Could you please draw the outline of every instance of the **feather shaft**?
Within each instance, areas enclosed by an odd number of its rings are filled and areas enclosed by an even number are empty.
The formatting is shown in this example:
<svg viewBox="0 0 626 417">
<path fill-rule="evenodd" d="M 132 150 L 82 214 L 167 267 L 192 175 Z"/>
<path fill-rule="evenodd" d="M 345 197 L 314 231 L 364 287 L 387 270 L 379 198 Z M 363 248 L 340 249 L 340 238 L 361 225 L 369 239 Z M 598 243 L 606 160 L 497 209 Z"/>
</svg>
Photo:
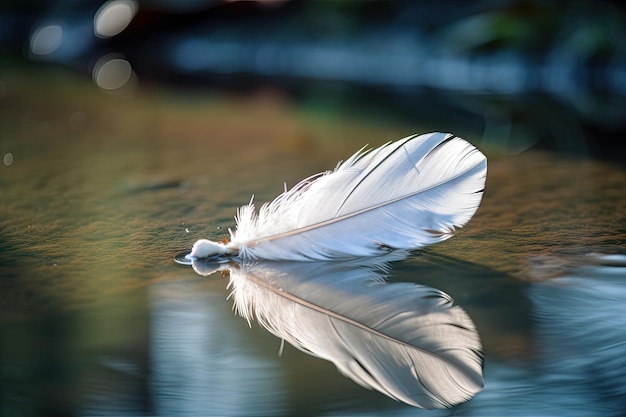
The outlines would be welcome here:
<svg viewBox="0 0 626 417">
<path fill-rule="evenodd" d="M 438 187 L 446 183 L 448 181 L 442 181 L 428 187 L 403 196 L 368 207 L 362 209 L 357 211 L 332 218 L 325 221 L 279 234 L 262 238 L 249 242 L 249 245 L 255 245 L 262 242 L 267 242 L 294 235 L 318 228 L 328 226 L 346 219 L 366 213 L 400 201 L 415 196 L 419 194 Z M 454 178 L 448 180 L 453 180 L 466 174 L 474 168 L 469 168 L 465 171 L 461 172 Z"/>
</svg>

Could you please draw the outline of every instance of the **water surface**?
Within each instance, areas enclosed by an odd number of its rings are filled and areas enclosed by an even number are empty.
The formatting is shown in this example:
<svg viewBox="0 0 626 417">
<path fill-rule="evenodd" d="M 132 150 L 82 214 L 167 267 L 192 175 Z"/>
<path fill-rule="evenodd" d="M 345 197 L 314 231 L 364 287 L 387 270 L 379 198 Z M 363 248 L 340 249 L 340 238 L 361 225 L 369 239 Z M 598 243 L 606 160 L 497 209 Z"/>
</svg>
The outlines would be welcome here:
<svg viewBox="0 0 626 417">
<path fill-rule="evenodd" d="M 300 110 L 273 90 L 243 98 L 177 93 L 145 89 L 127 101 L 108 96 L 64 74 L 45 74 L 45 79 L 8 71 L 4 76 L 6 91 L 0 102 L 0 149 L 4 164 L 0 165 L 0 284 L 3 415 L 395 415 L 622 415 L 626 405 L 625 327 L 626 273 L 623 264 L 590 258 L 589 253 L 623 253 L 626 230 L 626 174 L 622 165 L 533 151 L 507 157 L 483 148 L 489 159 L 487 184 L 483 201 L 474 219 L 454 237 L 394 264 L 387 280 L 425 285 L 445 291 L 471 316 L 485 350 L 485 388 L 475 398 L 450 410 L 424 411 L 395 401 L 375 391 L 366 390 L 340 374 L 331 363 L 309 356 L 287 345 L 280 356 L 281 341 L 252 321 L 252 326 L 233 313 L 226 276 L 199 277 L 191 268 L 174 265 L 173 257 L 201 237 L 216 239 L 226 235 L 237 207 L 251 200 L 266 201 L 310 174 L 330 168 L 366 143 L 375 146 L 425 128 L 324 118 Z M 480 138 L 465 137 L 480 148 Z"/>
</svg>

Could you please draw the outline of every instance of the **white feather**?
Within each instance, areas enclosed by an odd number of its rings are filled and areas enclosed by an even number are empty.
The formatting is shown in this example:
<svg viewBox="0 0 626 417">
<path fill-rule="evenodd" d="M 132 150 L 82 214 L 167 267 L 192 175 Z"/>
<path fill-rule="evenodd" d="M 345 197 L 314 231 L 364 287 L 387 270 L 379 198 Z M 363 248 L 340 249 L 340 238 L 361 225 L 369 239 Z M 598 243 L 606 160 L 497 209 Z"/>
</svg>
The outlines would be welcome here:
<svg viewBox="0 0 626 417">
<path fill-rule="evenodd" d="M 313 262 L 307 263 L 271 262 L 233 264 L 229 265 L 234 309 L 249 322 L 255 318 L 260 324 L 278 337 L 307 353 L 332 362 L 345 375 L 366 388 L 374 389 L 398 400 L 414 406 L 428 409 L 450 407 L 473 397 L 483 387 L 481 343 L 474 325 L 463 309 L 453 305 L 452 300 L 447 294 L 433 288 L 405 283 L 385 284 L 382 280 L 384 270 L 374 263 L 357 267 L 342 262 L 324 263 Z"/>
<path fill-rule="evenodd" d="M 228 250 L 239 254 L 242 259 L 292 260 L 331 260 L 380 255 L 395 249 L 411 250 L 450 238 L 457 227 L 463 226 L 474 215 L 481 201 L 486 175 L 486 159 L 482 153 L 462 139 L 441 133 L 432 133 L 419 136 L 414 135 L 369 151 L 360 150 L 333 170 L 315 175 L 304 180 L 269 203 L 264 204 L 257 214 L 253 202 L 240 208 L 236 216 L 237 230 L 232 232 Z M 207 253 L 200 245 L 191 256 Z"/>
</svg>

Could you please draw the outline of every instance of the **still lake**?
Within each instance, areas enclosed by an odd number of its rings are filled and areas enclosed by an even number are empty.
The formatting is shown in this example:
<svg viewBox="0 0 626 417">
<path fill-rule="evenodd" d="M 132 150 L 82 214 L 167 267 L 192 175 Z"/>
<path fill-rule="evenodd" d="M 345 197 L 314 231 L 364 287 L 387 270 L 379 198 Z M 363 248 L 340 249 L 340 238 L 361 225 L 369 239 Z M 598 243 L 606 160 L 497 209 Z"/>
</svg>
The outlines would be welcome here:
<svg viewBox="0 0 626 417">
<path fill-rule="evenodd" d="M 296 106 L 278 92 L 266 89 L 241 97 L 142 88 L 130 99 L 107 96 L 88 82 L 63 73 L 14 72 L 4 73 L 0 112 L 0 302 L 2 416 L 69 415 L 161 416 L 178 415 L 227 416 L 465 415 L 470 416 L 622 416 L 626 407 L 626 220 L 626 172 L 623 165 L 532 150 L 509 156 L 481 147 L 480 138 L 465 137 L 488 155 L 488 173 L 484 199 L 474 218 L 452 238 L 392 264 L 386 280 L 391 284 L 408 282 L 444 291 L 471 317 L 484 348 L 484 389 L 472 399 L 450 409 L 424 410 L 400 403 L 374 390 L 367 390 L 339 373 L 333 363 L 302 353 L 258 325 L 234 314 L 227 274 L 199 275 L 191 268 L 174 264 L 174 256 L 189 249 L 196 239 L 226 237 L 237 207 L 250 201 L 266 202 L 304 177 L 330 168 L 366 144 L 376 146 L 425 129 L 421 127 L 312 114 Z"/>
</svg>

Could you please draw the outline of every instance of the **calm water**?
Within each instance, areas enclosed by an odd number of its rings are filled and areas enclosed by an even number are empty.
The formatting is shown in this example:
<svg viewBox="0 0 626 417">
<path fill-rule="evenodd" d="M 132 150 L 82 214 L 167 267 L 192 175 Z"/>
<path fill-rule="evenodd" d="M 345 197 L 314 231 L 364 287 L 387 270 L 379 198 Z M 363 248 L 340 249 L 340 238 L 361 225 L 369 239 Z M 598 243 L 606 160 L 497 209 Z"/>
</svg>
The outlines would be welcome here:
<svg viewBox="0 0 626 417">
<path fill-rule="evenodd" d="M 287 344 L 281 349 L 280 338 L 234 314 L 229 277 L 218 274 L 202 277 L 191 268 L 175 265 L 172 258 L 201 237 L 218 238 L 228 233 L 236 207 L 250 200 L 266 201 L 305 176 L 331 167 L 365 144 L 377 145 L 424 129 L 317 117 L 292 107 L 279 93 L 268 91 L 243 99 L 144 91 L 128 101 L 104 95 L 87 84 L 53 74 L 45 81 L 9 72 L 4 76 L 4 94 L 0 100 L 0 268 L 2 416 L 57 415 L 205 415 L 225 416 L 320 415 L 623 416 L 626 406 L 626 270 L 624 257 L 601 258 L 590 253 L 623 254 L 626 235 L 625 167 L 532 151 L 508 157 L 490 153 L 486 193 L 477 215 L 456 237 L 391 265 L 388 285 L 409 282 L 444 291 L 472 318 L 484 347 L 484 389 L 469 401 L 451 409 L 428 411 L 405 405 L 375 391 L 366 390 L 340 374 L 332 363 L 305 354 Z M 466 138 L 480 147 L 479 138 Z"/>
</svg>

